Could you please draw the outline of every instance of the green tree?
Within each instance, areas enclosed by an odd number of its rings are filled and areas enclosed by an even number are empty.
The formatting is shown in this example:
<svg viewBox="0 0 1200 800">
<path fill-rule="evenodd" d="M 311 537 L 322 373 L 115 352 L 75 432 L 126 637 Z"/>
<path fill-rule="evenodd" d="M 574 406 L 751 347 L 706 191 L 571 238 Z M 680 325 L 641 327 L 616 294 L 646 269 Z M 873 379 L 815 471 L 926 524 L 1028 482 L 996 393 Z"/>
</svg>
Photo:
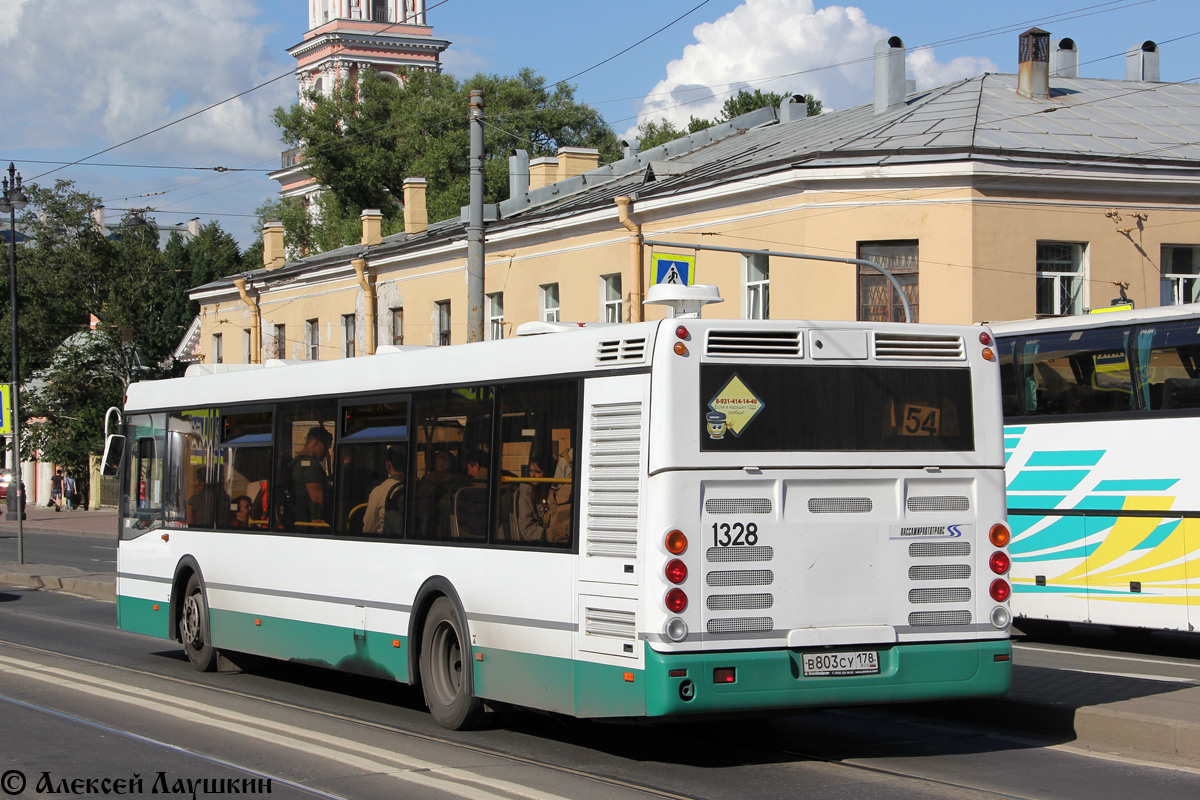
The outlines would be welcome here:
<svg viewBox="0 0 1200 800">
<path fill-rule="evenodd" d="M 302 217 L 308 210 L 285 199 L 277 209 L 288 233 L 288 245 L 303 250 L 323 250 L 357 241 L 359 232 L 358 216 L 364 208 L 380 209 L 386 224 L 399 228 L 403 180 L 409 176 L 427 179 L 427 207 L 431 221 L 456 217 L 469 198 L 469 150 L 468 101 L 472 88 L 485 92 L 485 202 L 494 203 L 508 196 L 508 157 L 513 149 L 527 149 L 531 157 L 552 156 L 563 146 L 597 147 L 604 163 L 620 157 L 616 137 L 597 111 L 576 101 L 571 85 L 546 86 L 546 80 L 527 68 L 515 76 L 478 75 L 463 81 L 445 74 L 421 70 L 401 70 L 400 81 L 372 72 L 337 87 L 330 97 L 311 93 L 291 108 L 275 110 L 274 118 L 288 144 L 303 147 L 306 169 L 327 191 L 318 224 Z"/>
<path fill-rule="evenodd" d="M 765 107 L 779 107 L 784 97 L 789 97 L 789 93 L 764 92 L 757 88 L 753 92 L 743 89 L 736 95 L 726 99 L 719 117 L 713 121 L 691 117 L 686 131 L 681 130 L 668 120 L 647 120 L 638 124 L 638 135 L 641 143 L 639 148 L 643 150 L 659 145 Z M 816 116 L 822 112 L 822 102 L 811 95 L 802 95 L 806 106 L 806 116 Z"/>
</svg>

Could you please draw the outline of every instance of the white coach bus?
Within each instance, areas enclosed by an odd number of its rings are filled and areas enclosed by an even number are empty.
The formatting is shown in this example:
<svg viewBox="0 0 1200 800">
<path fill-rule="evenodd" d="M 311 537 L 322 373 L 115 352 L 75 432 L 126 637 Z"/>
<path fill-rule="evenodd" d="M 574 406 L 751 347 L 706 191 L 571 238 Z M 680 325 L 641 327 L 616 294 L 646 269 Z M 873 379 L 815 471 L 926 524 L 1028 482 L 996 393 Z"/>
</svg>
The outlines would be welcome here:
<svg viewBox="0 0 1200 800">
<path fill-rule="evenodd" d="M 181 642 L 197 669 L 215 669 L 224 654 L 253 653 L 420 685 L 435 720 L 453 729 L 476 725 L 488 701 L 584 717 L 655 717 L 1005 694 L 1010 685 L 1009 592 L 998 371 L 987 333 L 971 327 L 781 321 L 709 321 L 696 318 L 595 327 L 479 344 L 415 348 L 329 362 L 291 363 L 132 385 L 124 412 L 123 478 L 117 591 L 120 628 Z"/>
<path fill-rule="evenodd" d="M 1200 625 L 1200 479 L 1186 444 L 1200 428 L 1200 305 L 1186 305 L 992 324 L 1001 354 L 1009 516 L 1014 534 L 1011 546 L 1014 614 L 1030 629 L 1049 623 L 1084 622 L 1122 627 L 1195 631 Z"/>
</svg>

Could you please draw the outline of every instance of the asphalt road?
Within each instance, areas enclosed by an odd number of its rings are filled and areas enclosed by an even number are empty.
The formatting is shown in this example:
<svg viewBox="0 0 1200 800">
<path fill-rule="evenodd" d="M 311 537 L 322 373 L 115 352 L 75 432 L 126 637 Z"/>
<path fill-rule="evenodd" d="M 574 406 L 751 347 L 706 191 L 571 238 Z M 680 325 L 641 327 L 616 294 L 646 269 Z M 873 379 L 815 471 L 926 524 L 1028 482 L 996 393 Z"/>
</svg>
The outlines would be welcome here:
<svg viewBox="0 0 1200 800">
<path fill-rule="evenodd" d="M 540 800 L 643 797 L 743 800 L 747 798 L 993 798 L 998 797 L 1121 798 L 1152 796 L 1157 800 L 1200 797 L 1200 768 L 1150 764 L 1118 755 L 1090 753 L 1059 743 L 1000 734 L 978 727 L 910 716 L 900 707 L 844 709 L 766 719 L 663 725 L 609 725 L 529 713 L 494 716 L 490 730 L 455 734 L 439 729 L 424 710 L 419 694 L 408 687 L 293 664 L 252 660 L 246 673 L 195 674 L 176 644 L 116 630 L 114 605 L 56 593 L 20 589 L 0 591 L 0 743 L 5 774 L 17 770 L 31 787 L 40 779 L 140 779 L 147 795 L 162 772 L 170 790 L 178 779 L 271 780 L 271 795 L 373 798 L 384 796 Z"/>
</svg>

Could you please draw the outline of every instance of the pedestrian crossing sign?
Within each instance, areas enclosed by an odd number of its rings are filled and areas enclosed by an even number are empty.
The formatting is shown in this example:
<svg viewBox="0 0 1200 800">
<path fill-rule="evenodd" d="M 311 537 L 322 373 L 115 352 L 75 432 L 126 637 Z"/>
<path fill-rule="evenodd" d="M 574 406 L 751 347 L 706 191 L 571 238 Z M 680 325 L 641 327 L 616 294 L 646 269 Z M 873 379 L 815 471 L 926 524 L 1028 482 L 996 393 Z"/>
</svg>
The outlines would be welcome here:
<svg viewBox="0 0 1200 800">
<path fill-rule="evenodd" d="M 11 384 L 0 384 L 0 407 L 2 407 L 2 418 L 0 418 L 0 434 L 12 434 L 12 422 Z"/>
<path fill-rule="evenodd" d="M 654 283 L 658 284 L 691 286 L 694 279 L 695 256 L 654 253 L 652 257 L 652 268 L 655 278 Z"/>
</svg>

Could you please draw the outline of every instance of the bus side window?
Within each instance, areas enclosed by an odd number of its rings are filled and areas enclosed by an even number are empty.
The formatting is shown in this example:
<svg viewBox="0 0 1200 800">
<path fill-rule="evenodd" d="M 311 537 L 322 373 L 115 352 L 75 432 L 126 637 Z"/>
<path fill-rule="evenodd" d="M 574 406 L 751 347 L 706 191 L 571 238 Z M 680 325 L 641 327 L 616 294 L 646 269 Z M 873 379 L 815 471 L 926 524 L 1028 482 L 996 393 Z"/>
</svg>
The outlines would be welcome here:
<svg viewBox="0 0 1200 800">
<path fill-rule="evenodd" d="M 275 476 L 269 485 L 272 526 L 274 530 L 303 534 L 330 534 L 333 508 L 333 434 L 336 406 L 333 400 L 316 400 L 280 405 L 276 415 Z"/>
</svg>

